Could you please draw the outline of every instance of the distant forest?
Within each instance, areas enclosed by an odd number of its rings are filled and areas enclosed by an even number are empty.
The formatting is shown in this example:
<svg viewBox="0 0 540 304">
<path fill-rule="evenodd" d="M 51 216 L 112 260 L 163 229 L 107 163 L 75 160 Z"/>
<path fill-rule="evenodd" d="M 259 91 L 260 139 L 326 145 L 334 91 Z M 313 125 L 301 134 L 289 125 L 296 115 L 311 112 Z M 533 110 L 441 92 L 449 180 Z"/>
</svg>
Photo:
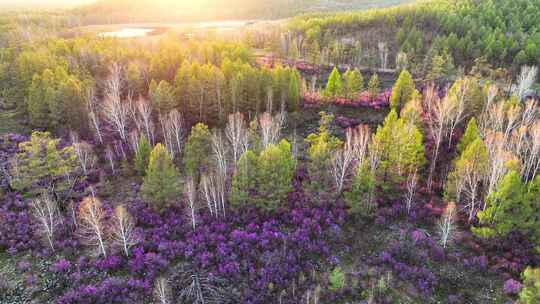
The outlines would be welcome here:
<svg viewBox="0 0 540 304">
<path fill-rule="evenodd" d="M 289 17 L 301 13 L 316 11 L 329 11 L 353 9 L 362 9 L 394 5 L 412 1 L 410 0 L 315 0 L 209 0 L 187 2 L 183 1 L 159 1 L 143 0 L 139 1 L 121 0 L 108 0 L 85 6 L 75 11 L 83 16 L 83 22 L 90 24 L 104 23 L 153 22 L 166 22 L 193 21 L 217 19 L 257 19 L 261 18 L 270 19 Z"/>
</svg>

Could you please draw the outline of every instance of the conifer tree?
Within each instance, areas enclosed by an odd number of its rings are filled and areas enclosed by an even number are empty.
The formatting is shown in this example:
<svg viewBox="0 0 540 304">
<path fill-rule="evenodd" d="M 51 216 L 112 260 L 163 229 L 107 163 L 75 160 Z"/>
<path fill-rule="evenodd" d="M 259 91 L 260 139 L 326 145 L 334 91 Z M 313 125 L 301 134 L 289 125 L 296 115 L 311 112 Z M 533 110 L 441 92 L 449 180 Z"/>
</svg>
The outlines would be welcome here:
<svg viewBox="0 0 540 304">
<path fill-rule="evenodd" d="M 392 110 L 385 119 L 383 125 L 378 128 L 376 133 L 373 138 L 370 149 L 378 154 L 379 160 L 377 171 L 377 182 L 383 186 L 387 191 L 400 183 L 404 177 L 420 169 L 425 162 L 423 139 L 422 134 L 414 124 L 407 124 L 402 118 L 398 119 L 396 110 Z"/>
<path fill-rule="evenodd" d="M 255 192 L 258 160 L 257 156 L 252 150 L 248 150 L 242 154 L 238 161 L 236 170 L 232 180 L 230 199 L 231 205 L 238 207 L 242 207 L 247 205 L 250 198 L 250 193 Z"/>
<path fill-rule="evenodd" d="M 540 268 L 527 267 L 523 273 L 522 278 L 523 276 L 523 287 L 519 295 L 519 304 L 531 304 L 540 303 Z"/>
<path fill-rule="evenodd" d="M 297 70 L 293 69 L 290 74 L 288 88 L 288 99 L 287 108 L 289 112 L 295 112 L 299 109 L 300 103 L 300 76 Z"/>
<path fill-rule="evenodd" d="M 168 82 L 163 80 L 158 84 L 153 80 L 152 81 L 149 88 L 149 92 L 150 100 L 152 104 L 153 108 L 157 109 L 159 113 L 164 115 L 170 112 L 175 106 L 174 90 L 172 86 Z"/>
<path fill-rule="evenodd" d="M 329 76 L 329 78 L 325 89 L 323 93 L 324 96 L 329 97 L 337 97 L 341 95 L 342 93 L 342 88 L 343 88 L 341 76 L 337 68 L 335 66 L 334 68 Z"/>
<path fill-rule="evenodd" d="M 200 174 L 206 170 L 209 164 L 209 156 L 211 152 L 211 135 L 207 126 L 201 123 L 198 123 L 192 128 L 191 133 L 187 141 L 184 154 L 183 162 L 187 175 L 193 178 L 198 184 Z"/>
<path fill-rule="evenodd" d="M 415 85 L 412 77 L 410 73 L 406 70 L 402 70 L 399 77 L 394 85 L 392 89 L 392 93 L 390 97 L 390 107 L 395 110 L 399 113 L 404 106 L 412 99 L 415 89 Z"/>
<path fill-rule="evenodd" d="M 310 185 L 314 191 L 326 191 L 332 183 L 331 168 L 330 160 L 333 153 L 342 143 L 339 139 L 331 134 L 329 127 L 334 118 L 333 114 L 328 114 L 324 112 L 320 112 L 320 119 L 318 131 L 319 132 L 310 134 L 305 140 L 309 147 L 307 151 L 308 161 L 308 171 L 311 180 Z"/>
<path fill-rule="evenodd" d="M 373 202 L 373 197 L 375 186 L 376 186 L 374 172 L 365 164 L 360 164 L 352 181 L 351 190 L 345 193 L 345 200 L 350 209 L 349 208 L 351 214 L 370 215 L 374 209 Z"/>
<path fill-rule="evenodd" d="M 138 144 L 138 148 L 136 152 L 135 151 L 134 165 L 137 172 L 140 176 L 145 176 L 146 172 L 149 162 L 150 155 L 152 150 L 150 145 L 148 141 L 145 136 L 140 136 Z"/>
<path fill-rule="evenodd" d="M 173 202 L 178 198 L 181 193 L 181 189 L 179 181 L 179 175 L 175 166 L 170 156 L 165 147 L 161 144 L 157 144 L 151 152 L 148 166 L 142 187 L 141 188 L 141 192 L 144 199 L 155 204 L 158 210 L 163 210 L 168 204 Z"/>
<path fill-rule="evenodd" d="M 466 128 L 464 133 L 459 142 L 457 146 L 457 151 L 458 155 L 461 155 L 466 148 L 473 142 L 477 139 L 481 137 L 480 136 L 476 120 L 476 118 L 472 117 L 469 121 Z"/>
<path fill-rule="evenodd" d="M 260 153 L 258 160 L 257 183 L 257 190 L 258 194 L 257 207 L 268 210 L 275 210 L 281 205 L 286 198 L 287 194 L 292 190 L 292 179 L 294 175 L 295 165 L 295 161 L 292 154 L 291 146 L 286 140 L 282 140 L 278 145 L 270 145 Z"/>
<path fill-rule="evenodd" d="M 368 91 L 371 99 L 373 99 L 379 94 L 380 88 L 380 82 L 379 77 L 377 73 L 373 74 L 369 81 L 368 86 Z"/>
<path fill-rule="evenodd" d="M 489 194 L 486 200 L 486 209 L 478 212 L 477 216 L 482 227 L 472 229 L 477 234 L 484 237 L 496 236 L 503 236 L 512 231 L 523 230 L 526 226 L 527 219 L 531 213 L 531 205 L 523 198 L 526 192 L 526 188 L 521 179 L 520 175 L 514 169 L 505 175 L 503 179 L 499 182 L 497 190 Z"/>
<path fill-rule="evenodd" d="M 357 68 L 352 70 L 347 70 L 347 72 L 343 74 L 344 84 L 344 89 L 343 87 L 344 94 L 346 98 L 352 98 L 363 89 L 364 83 L 363 77 L 361 73 L 360 73 Z"/>
</svg>

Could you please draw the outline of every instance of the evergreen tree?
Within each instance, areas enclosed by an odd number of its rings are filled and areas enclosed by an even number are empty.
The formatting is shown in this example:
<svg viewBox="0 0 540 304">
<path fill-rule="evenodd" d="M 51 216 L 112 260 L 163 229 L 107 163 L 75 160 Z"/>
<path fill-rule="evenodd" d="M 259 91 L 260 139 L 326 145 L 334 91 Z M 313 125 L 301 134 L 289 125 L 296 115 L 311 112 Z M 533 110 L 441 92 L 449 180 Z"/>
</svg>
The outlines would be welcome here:
<svg viewBox="0 0 540 304">
<path fill-rule="evenodd" d="M 356 69 L 352 69 L 354 70 L 349 70 L 343 75 L 344 83 L 344 94 L 346 98 L 352 98 L 363 89 L 364 83 L 363 77 L 361 73 Z"/>
<path fill-rule="evenodd" d="M 64 195 L 69 193 L 74 181 L 81 178 L 77 173 L 77 158 L 72 146 L 59 148 L 60 140 L 51 138 L 49 132 L 33 132 L 29 141 L 19 144 L 20 151 L 11 161 L 11 177 L 10 184 L 12 188 L 24 194 L 36 195 L 44 189 L 52 190 L 56 196 L 65 199 Z"/>
<path fill-rule="evenodd" d="M 156 208 L 159 210 L 163 210 L 170 203 L 178 199 L 181 193 L 181 187 L 179 181 L 179 175 L 168 152 L 162 144 L 157 144 L 151 152 L 148 167 L 146 170 L 146 174 L 141 189 L 142 196 L 147 201 L 156 204 Z"/>
<path fill-rule="evenodd" d="M 291 184 L 295 169 L 295 161 L 292 154 L 291 146 L 286 140 L 282 140 L 278 145 L 270 145 L 260 153 L 258 160 L 257 183 L 257 194 L 258 192 L 257 206 L 262 209 L 269 210 L 275 210 L 285 202 L 288 193 L 293 189 Z"/>
<path fill-rule="evenodd" d="M 297 112 L 300 106 L 300 76 L 297 70 L 293 69 L 291 72 L 289 79 L 288 94 L 288 101 L 287 108 L 289 112 Z"/>
<path fill-rule="evenodd" d="M 340 73 L 336 67 L 334 67 L 334 68 L 329 76 L 329 77 L 325 90 L 323 91 L 323 95 L 327 97 L 337 97 L 341 95 L 342 93 L 342 87 L 343 87 Z"/>
<path fill-rule="evenodd" d="M 313 191 L 327 191 L 333 183 L 333 178 L 331 174 L 331 162 L 332 154 L 342 143 L 339 139 L 331 134 L 329 127 L 334 118 L 333 114 L 328 114 L 324 112 L 320 112 L 320 119 L 318 131 L 319 132 L 308 135 L 305 141 L 309 146 L 307 150 L 308 162 L 308 171 L 310 178 L 310 186 Z"/>
<path fill-rule="evenodd" d="M 531 304 L 540 303 L 540 268 L 535 268 L 527 267 L 523 273 L 523 287 L 519 295 L 519 304 Z"/>
<path fill-rule="evenodd" d="M 192 128 L 191 133 L 187 141 L 184 153 L 183 163 L 186 171 L 186 175 L 192 177 L 197 183 L 201 173 L 205 171 L 209 164 L 209 158 L 211 151 L 211 135 L 207 126 L 201 123 L 198 123 Z"/>
<path fill-rule="evenodd" d="M 236 170 L 232 180 L 230 199 L 230 201 L 233 206 L 240 207 L 247 206 L 250 199 L 250 193 L 253 193 L 256 189 L 256 182 L 258 159 L 257 155 L 252 150 L 248 150 L 242 154 L 238 161 Z"/>
<path fill-rule="evenodd" d="M 466 128 L 464 133 L 459 142 L 457 146 L 457 151 L 458 155 L 461 155 L 466 148 L 473 142 L 477 139 L 481 137 L 480 136 L 476 120 L 476 118 L 472 117 L 469 121 Z"/>
<path fill-rule="evenodd" d="M 406 70 L 402 70 L 399 77 L 393 87 L 392 92 L 390 98 L 390 107 L 396 111 L 400 112 L 403 107 L 410 101 L 413 96 L 415 89 L 415 85 L 412 77 L 410 73 Z"/>
<path fill-rule="evenodd" d="M 175 106 L 174 88 L 167 82 L 163 80 L 159 82 L 158 85 L 153 79 L 149 88 L 149 94 L 152 105 L 160 114 L 165 115 L 171 111 Z"/>
<path fill-rule="evenodd" d="M 520 175 L 514 169 L 505 175 L 498 185 L 496 191 L 489 194 L 486 200 L 486 206 L 485 210 L 478 212 L 477 215 L 482 228 L 473 228 L 473 232 L 483 237 L 498 236 L 503 236 L 512 231 L 525 230 L 527 223 L 527 219 L 531 213 L 532 209 L 529 203 L 525 201 L 524 196 L 526 192 L 526 188 L 521 179 Z"/>
<path fill-rule="evenodd" d="M 144 87 L 145 85 L 142 73 L 140 69 L 138 64 L 132 62 L 128 64 L 126 71 L 126 83 L 128 90 L 132 96 L 136 97 L 143 94 Z"/>
<path fill-rule="evenodd" d="M 345 200 L 350 209 L 349 210 L 351 214 L 369 215 L 373 212 L 375 205 L 373 207 L 374 201 L 375 177 L 372 170 L 365 164 L 360 164 L 352 181 L 351 191 L 345 192 Z"/>
<path fill-rule="evenodd" d="M 407 124 L 402 118 L 398 119 L 396 110 L 392 110 L 386 118 L 382 126 L 378 127 L 376 134 L 373 136 L 370 148 L 372 151 L 376 151 L 379 159 L 376 178 L 378 183 L 386 189 L 384 190 L 389 190 L 398 185 L 402 181 L 404 177 L 420 169 L 425 162 L 423 139 L 422 134 L 414 124 Z"/>
<path fill-rule="evenodd" d="M 138 143 L 138 148 L 135 154 L 134 163 L 135 168 L 137 172 L 140 176 L 145 176 L 147 167 L 148 167 L 150 155 L 152 150 L 150 145 L 146 137 L 144 136 L 140 136 Z"/>
<path fill-rule="evenodd" d="M 373 99 L 379 94 L 380 88 L 380 82 L 379 77 L 377 73 L 373 74 L 369 81 L 368 86 L 368 91 L 371 99 Z"/>
</svg>

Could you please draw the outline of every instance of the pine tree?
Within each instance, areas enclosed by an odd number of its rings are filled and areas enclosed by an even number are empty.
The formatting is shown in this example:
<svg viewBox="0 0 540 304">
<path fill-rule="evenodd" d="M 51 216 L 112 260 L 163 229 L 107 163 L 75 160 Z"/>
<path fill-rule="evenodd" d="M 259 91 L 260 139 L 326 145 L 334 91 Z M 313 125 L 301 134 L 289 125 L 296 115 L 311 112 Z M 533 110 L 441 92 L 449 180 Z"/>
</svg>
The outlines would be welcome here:
<svg viewBox="0 0 540 304">
<path fill-rule="evenodd" d="M 168 113 L 175 107 L 174 89 L 167 81 L 161 80 L 158 85 L 153 79 L 149 88 L 149 94 L 151 102 L 154 108 L 157 109 L 160 114 L 164 115 Z"/>
<path fill-rule="evenodd" d="M 406 103 L 410 101 L 414 93 L 415 89 L 415 85 L 411 75 L 407 70 L 402 70 L 399 77 L 394 85 L 392 89 L 392 93 L 390 97 L 390 106 L 392 109 L 396 109 L 399 113 L 403 107 L 404 107 Z"/>
<path fill-rule="evenodd" d="M 324 96 L 329 97 L 337 97 L 341 95 L 342 93 L 342 87 L 343 87 L 340 73 L 336 67 L 334 67 L 334 68 L 329 76 L 329 78 L 325 89 L 323 93 Z"/>
<path fill-rule="evenodd" d="M 288 88 L 288 101 L 287 108 L 289 112 L 295 112 L 299 109 L 300 103 L 300 76 L 297 70 L 293 69 L 291 71 Z"/>
<path fill-rule="evenodd" d="M 351 190 L 345 193 L 345 200 L 350 209 L 349 210 L 351 214 L 370 215 L 373 210 L 374 210 L 373 201 L 374 190 L 376 185 L 375 182 L 375 177 L 372 171 L 366 164 L 360 164 L 352 181 Z"/>
<path fill-rule="evenodd" d="M 361 73 L 356 69 L 352 69 L 354 70 L 349 70 L 343 75 L 344 81 L 344 94 L 346 98 L 352 98 L 363 89 L 364 83 L 363 77 Z"/>
<path fill-rule="evenodd" d="M 420 169 L 425 163 L 423 140 L 422 134 L 414 124 L 406 123 L 402 118 L 398 119 L 397 114 L 395 110 L 391 110 L 389 114 L 385 119 L 383 125 L 378 128 L 376 133 L 373 137 L 370 149 L 378 154 L 379 162 L 377 170 L 377 181 L 385 190 L 389 190 L 396 186 L 402 181 L 404 177 Z"/>
<path fill-rule="evenodd" d="M 531 206 L 524 200 L 524 196 L 526 189 L 517 171 L 513 170 L 505 175 L 498 185 L 497 190 L 489 194 L 486 200 L 486 209 L 477 213 L 477 216 L 481 225 L 481 228 L 473 228 L 473 232 L 483 237 L 498 236 L 503 236 L 512 231 L 523 230 L 526 226 L 528 217 L 531 213 Z"/>
<path fill-rule="evenodd" d="M 155 204 L 158 210 L 162 210 L 167 207 L 168 204 L 174 202 L 181 195 L 181 189 L 179 181 L 179 175 L 168 152 L 162 144 L 157 144 L 151 152 L 148 166 L 142 187 L 141 188 L 141 192 L 144 199 Z"/>
<path fill-rule="evenodd" d="M 150 144 L 145 136 L 140 136 L 138 143 L 138 148 L 135 154 L 134 163 L 135 168 L 137 172 L 140 176 L 145 176 L 146 172 L 149 162 L 150 155 L 152 151 Z"/>
<path fill-rule="evenodd" d="M 373 99 L 379 94 L 380 88 L 380 82 L 378 74 L 374 73 L 376 74 L 373 74 L 369 81 L 368 86 L 368 91 L 371 99 Z"/>
<path fill-rule="evenodd" d="M 257 155 L 251 150 L 248 150 L 242 154 L 238 161 L 236 170 L 232 180 L 230 199 L 231 204 L 236 207 L 246 207 L 250 201 L 250 193 L 254 193 L 256 184 L 256 182 L 258 159 Z"/>
<path fill-rule="evenodd" d="M 207 126 L 201 123 L 198 123 L 192 128 L 191 133 L 187 141 L 184 154 L 183 162 L 187 175 L 193 178 L 197 183 L 201 173 L 205 171 L 209 164 L 209 157 L 211 150 L 211 135 Z"/>
<path fill-rule="evenodd" d="M 519 295 L 519 304 L 531 304 L 540 303 L 540 268 L 535 268 L 527 267 L 523 273 L 522 278 L 523 276 L 523 287 Z"/>
<path fill-rule="evenodd" d="M 331 157 L 333 153 L 342 143 L 339 139 L 331 134 L 329 127 L 334 118 L 333 114 L 328 114 L 324 112 L 320 112 L 320 119 L 318 131 L 319 132 L 310 134 L 305 140 L 309 147 L 307 151 L 308 161 L 308 171 L 310 178 L 310 186 L 312 191 L 326 191 L 333 183 L 331 173 Z"/>
<path fill-rule="evenodd" d="M 285 201 L 287 194 L 293 189 L 291 184 L 295 169 L 295 161 L 292 154 L 291 146 L 286 140 L 282 140 L 278 145 L 270 145 L 260 153 L 258 160 L 257 181 L 257 191 L 258 193 L 257 206 L 262 209 L 269 210 L 276 210 Z"/>
<path fill-rule="evenodd" d="M 472 117 L 469 121 L 466 128 L 464 133 L 459 142 L 457 146 L 457 155 L 461 155 L 466 148 L 473 142 L 477 139 L 481 137 L 480 136 L 476 120 L 476 118 Z"/>
</svg>

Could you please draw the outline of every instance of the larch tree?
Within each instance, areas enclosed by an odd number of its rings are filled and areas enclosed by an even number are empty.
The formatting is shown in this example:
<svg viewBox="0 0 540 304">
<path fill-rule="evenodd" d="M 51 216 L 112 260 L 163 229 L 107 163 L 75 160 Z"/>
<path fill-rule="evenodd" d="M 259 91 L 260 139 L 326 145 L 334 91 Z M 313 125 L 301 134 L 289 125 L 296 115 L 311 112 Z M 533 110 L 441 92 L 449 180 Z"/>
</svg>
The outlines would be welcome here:
<svg viewBox="0 0 540 304">
<path fill-rule="evenodd" d="M 173 86 L 166 81 L 163 80 L 158 83 L 152 81 L 149 87 L 149 94 L 152 106 L 161 114 L 163 115 L 170 112 L 175 106 L 175 101 L 174 90 Z"/>
<path fill-rule="evenodd" d="M 390 98 L 390 107 L 395 110 L 399 113 L 406 103 L 410 101 L 412 97 L 415 90 L 415 86 L 414 81 L 411 74 L 406 70 L 402 70 L 397 80 L 392 89 L 392 92 Z"/>
<path fill-rule="evenodd" d="M 540 302 L 540 268 L 527 267 L 522 275 L 523 279 L 523 287 L 519 294 L 519 303 L 526 304 L 532 304 Z"/>
<path fill-rule="evenodd" d="M 298 111 L 300 107 L 301 91 L 300 74 L 296 69 L 292 69 L 290 73 L 289 79 L 288 88 L 287 110 L 290 112 L 294 112 Z"/>
<path fill-rule="evenodd" d="M 176 200 L 179 196 L 181 192 L 179 181 L 179 174 L 168 152 L 162 144 L 157 144 L 152 151 L 150 155 L 149 163 L 141 190 L 144 199 L 148 201 L 156 204 L 156 209 L 162 210 L 170 203 Z"/>
<path fill-rule="evenodd" d="M 323 92 L 323 95 L 327 97 L 337 97 L 341 95 L 342 93 L 343 86 L 341 77 L 340 73 L 336 67 L 335 66 L 330 75 L 325 88 Z"/>
<path fill-rule="evenodd" d="M 130 248 L 138 243 L 138 239 L 135 233 L 135 222 L 133 218 L 124 206 L 117 206 L 114 210 L 110 227 L 110 232 L 112 243 L 115 247 L 121 248 L 122 251 L 126 257 L 129 257 L 129 252 Z"/>
<path fill-rule="evenodd" d="M 96 249 L 99 255 L 106 256 L 107 254 L 106 247 L 107 249 L 106 234 L 106 213 L 102 206 L 101 202 L 98 198 L 92 197 L 86 197 L 80 204 L 78 211 L 78 227 L 77 225 L 78 232 L 84 243 Z"/>
</svg>

